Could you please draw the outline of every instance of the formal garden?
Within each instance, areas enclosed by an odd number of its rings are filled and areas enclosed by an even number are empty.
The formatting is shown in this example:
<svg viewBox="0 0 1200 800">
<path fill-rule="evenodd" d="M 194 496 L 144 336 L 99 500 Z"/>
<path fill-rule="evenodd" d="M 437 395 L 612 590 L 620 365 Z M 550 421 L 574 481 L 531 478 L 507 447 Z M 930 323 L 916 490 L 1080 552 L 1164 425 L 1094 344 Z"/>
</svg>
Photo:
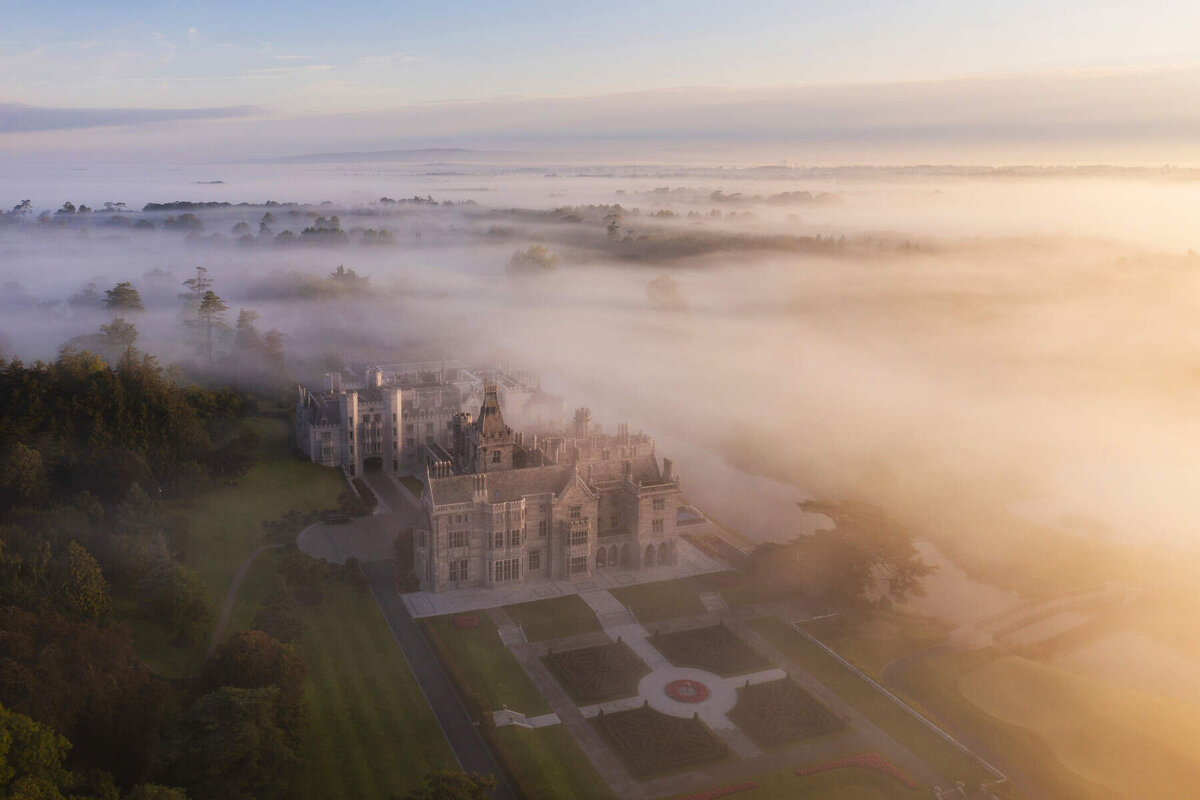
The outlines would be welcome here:
<svg viewBox="0 0 1200 800">
<path fill-rule="evenodd" d="M 552 673 L 576 703 L 583 706 L 634 696 L 638 693 L 638 684 L 641 678 L 650 672 L 649 668 L 623 641 L 619 640 L 611 643 L 557 652 L 551 651 L 543 658 Z"/>
<path fill-rule="evenodd" d="M 662 713 L 644 704 L 642 707 L 608 714 L 602 713 L 594 719 L 594 723 L 634 776 L 641 780 L 703 766 L 710 766 L 728 757 L 728 748 L 699 718 L 677 717 Z"/>
<path fill-rule="evenodd" d="M 771 665 L 767 659 L 746 644 L 723 624 L 709 626 L 653 635 L 648 641 L 675 666 L 699 669 L 724 677 L 741 675 L 768 669 Z"/>
<path fill-rule="evenodd" d="M 811 739 L 839 732 L 846 727 L 845 723 L 789 678 L 739 687 L 737 705 L 728 714 L 729 718 L 762 749 Z"/>
</svg>

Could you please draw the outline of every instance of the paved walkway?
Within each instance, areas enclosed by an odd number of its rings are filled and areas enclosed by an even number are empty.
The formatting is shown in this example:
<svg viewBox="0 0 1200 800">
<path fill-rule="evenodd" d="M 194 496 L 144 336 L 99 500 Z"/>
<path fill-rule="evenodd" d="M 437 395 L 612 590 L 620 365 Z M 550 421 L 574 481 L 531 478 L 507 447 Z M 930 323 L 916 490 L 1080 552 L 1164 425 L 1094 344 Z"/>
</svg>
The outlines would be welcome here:
<svg viewBox="0 0 1200 800">
<path fill-rule="evenodd" d="M 496 776 L 497 786 L 494 796 L 497 800 L 513 800 L 515 796 L 476 727 L 416 624 L 396 593 L 391 562 L 377 562 L 362 565 L 372 592 L 460 765 L 466 771 Z"/>
<path fill-rule="evenodd" d="M 205 657 L 211 659 L 221 642 L 242 583 L 249 568 L 259 555 L 264 551 L 281 547 L 279 544 L 268 544 L 255 549 L 243 562 L 236 573 L 228 589 L 222 605 L 217 623 L 213 630 Z"/>
<path fill-rule="evenodd" d="M 575 581 L 563 580 L 535 579 L 522 584 L 492 588 L 474 588 L 446 591 L 437 593 L 415 592 L 404 595 L 404 601 L 413 617 L 420 617 L 483 610 L 552 597 L 603 590 L 636 584 L 680 578 L 731 569 L 727 563 L 706 554 L 680 538 L 677 545 L 677 564 L 634 570 L 626 568 L 609 568 L 598 571 L 588 578 Z"/>
</svg>

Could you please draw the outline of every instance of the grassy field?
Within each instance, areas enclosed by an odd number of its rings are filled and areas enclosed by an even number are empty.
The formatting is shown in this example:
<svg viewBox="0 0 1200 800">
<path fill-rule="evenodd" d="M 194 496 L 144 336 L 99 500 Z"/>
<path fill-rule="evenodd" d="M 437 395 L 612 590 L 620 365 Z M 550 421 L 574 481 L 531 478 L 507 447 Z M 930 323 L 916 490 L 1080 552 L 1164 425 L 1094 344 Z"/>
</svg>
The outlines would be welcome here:
<svg viewBox="0 0 1200 800">
<path fill-rule="evenodd" d="M 400 477 L 399 481 L 415 498 L 420 499 L 424 488 L 423 482 L 419 479 L 410 475 Z"/>
<path fill-rule="evenodd" d="M 517 775 L 529 798 L 579 798 L 583 800 L 612 800 L 615 796 L 570 734 L 560 726 L 531 729 L 510 726 L 495 730 L 494 738 Z"/>
<path fill-rule="evenodd" d="M 488 707 L 484 710 L 498 710 L 503 705 L 530 716 L 550 712 L 550 707 L 511 653 L 500 640 L 495 626 L 486 614 L 480 612 L 478 628 L 458 629 L 453 623 L 454 615 L 426 618 L 419 621 L 428 635 L 437 637 L 471 691 Z"/>
<path fill-rule="evenodd" d="M 233 486 L 218 487 L 186 503 L 171 504 L 172 510 L 185 513 L 190 523 L 182 554 L 184 563 L 198 572 L 208 586 L 215 606 L 219 606 L 236 570 L 253 549 L 264 542 L 263 521 L 279 518 L 289 510 L 312 511 L 336 507 L 338 496 L 345 487 L 339 471 L 296 459 L 287 448 L 288 424 L 282 419 L 258 417 L 245 423 L 260 436 L 258 462 Z"/>
<path fill-rule="evenodd" d="M 870 800 L 917 800 L 930 797 L 928 790 L 909 788 L 892 777 L 873 770 L 858 768 L 844 768 L 799 778 L 791 768 L 755 776 L 751 779 L 757 784 L 757 788 L 737 793 L 731 796 L 735 800 Z M 716 789 L 733 784 L 727 783 L 711 787 Z"/>
<path fill-rule="evenodd" d="M 1120 797 L 1166 797 L 1178 794 L 1180 787 L 1200 785 L 1200 722 L 1195 709 L 1162 697 L 1125 689 L 1117 689 L 1083 676 L 1017 656 L 1002 656 L 963 673 L 957 685 L 963 697 L 981 711 L 1005 723 L 1025 728 L 1037 734 L 1062 764 L 1076 774 Z M 1074 796 L 1086 796 L 1077 790 Z"/>
<path fill-rule="evenodd" d="M 875 613 L 872 621 L 849 633 L 824 634 L 817 630 L 806 627 L 807 631 L 864 671 L 878 679 L 884 667 L 896 659 L 924 649 L 943 640 L 946 634 L 946 627 L 927 618 L 892 610 Z"/>
<path fill-rule="evenodd" d="M 885 696 L 810 642 L 785 623 L 775 617 L 762 617 L 749 621 L 750 626 L 790 658 L 900 743 L 950 784 L 958 780 L 976 784 L 992 780 L 992 775 L 976 762 L 952 746 Z"/>
<path fill-rule="evenodd" d="M 705 588 L 695 580 L 690 578 L 655 582 L 621 587 L 609 591 L 623 604 L 632 610 L 640 623 L 645 623 L 705 613 L 705 609 L 698 596 Z"/>
<path fill-rule="evenodd" d="M 558 597 L 506 606 L 505 610 L 514 621 L 521 625 L 527 639 L 532 642 L 603 630 L 592 609 L 577 594 Z"/>
<path fill-rule="evenodd" d="M 456 761 L 400 649 L 370 593 L 357 591 L 346 584 L 327 579 L 322 586 L 324 602 L 300 611 L 308 630 L 297 648 L 307 667 L 306 695 L 312 722 L 306 742 L 300 783 L 303 797 L 324 800 L 392 797 L 418 787 L 424 774 L 432 769 L 456 768 Z"/>
</svg>

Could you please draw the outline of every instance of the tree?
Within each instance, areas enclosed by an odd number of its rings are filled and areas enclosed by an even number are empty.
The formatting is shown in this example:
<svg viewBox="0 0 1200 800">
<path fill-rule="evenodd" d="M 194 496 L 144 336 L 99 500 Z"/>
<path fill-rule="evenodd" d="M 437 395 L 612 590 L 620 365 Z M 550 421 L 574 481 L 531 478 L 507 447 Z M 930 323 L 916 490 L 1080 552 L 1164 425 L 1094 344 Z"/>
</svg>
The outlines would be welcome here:
<svg viewBox="0 0 1200 800">
<path fill-rule="evenodd" d="M 239 313 L 235 329 L 235 345 L 241 352 L 251 353 L 259 350 L 262 338 L 255 324 L 260 315 L 256 310 L 242 309 Z"/>
<path fill-rule="evenodd" d="M 68 305 L 74 309 L 86 309 L 99 308 L 104 302 L 99 296 L 95 282 L 89 282 L 69 298 Z"/>
<path fill-rule="evenodd" d="M 284 366 L 284 349 L 283 344 L 284 334 L 275 329 L 271 329 L 264 335 L 262 343 L 262 355 L 268 367 L 277 373 L 282 373 Z"/>
<path fill-rule="evenodd" d="M 154 784 L 138 784 L 125 796 L 125 800 L 189 800 L 187 793 L 181 789 Z"/>
<path fill-rule="evenodd" d="M 79 542 L 73 541 L 68 546 L 66 573 L 62 578 L 60 592 L 65 607 L 78 616 L 90 620 L 98 620 L 106 617 L 111 610 L 111 602 L 108 583 L 104 577 L 98 562 Z"/>
<path fill-rule="evenodd" d="M 229 308 L 217 294 L 210 289 L 205 291 L 200 300 L 197 313 L 203 338 L 204 349 L 209 366 L 211 367 L 214 359 L 213 350 L 213 340 L 214 332 L 225 327 L 224 317 Z"/>
<path fill-rule="evenodd" d="M 280 698 L 286 702 L 295 704 L 301 700 L 306 670 L 304 663 L 291 646 L 276 640 L 263 631 L 253 630 L 236 633 L 227 640 L 205 668 L 205 683 L 211 687 L 230 686 L 248 689 L 275 687 L 280 690 Z"/>
<path fill-rule="evenodd" d="M 396 800 L 490 800 L 492 793 L 496 788 L 497 782 L 494 776 L 448 770 L 435 770 L 424 775 L 424 786 L 421 790 L 393 799 Z"/>
<path fill-rule="evenodd" d="M 75 783 L 74 776 L 62 765 L 71 746 L 68 740 L 47 726 L 36 722 L 28 716 L 14 712 L 0 705 L 0 796 L 7 798 L 37 800 L 63 800 Z"/>
<path fill-rule="evenodd" d="M 195 269 L 195 276 L 184 281 L 182 285 L 188 290 L 178 296 L 184 303 L 188 310 L 195 312 L 205 292 L 212 288 L 213 282 L 207 275 L 207 268 L 198 265 Z"/>
<path fill-rule="evenodd" d="M 296 749 L 298 742 L 280 725 L 276 715 L 279 690 L 275 688 L 247 689 L 224 687 L 199 698 L 165 734 L 156 753 L 152 774 L 167 784 L 181 786 L 192 796 L 228 800 L 270 800 L 292 797 L 291 786 L 300 764 Z"/>
<path fill-rule="evenodd" d="M 781 594 L 796 593 L 829 600 L 850 611 L 862 611 L 886 601 L 900 602 L 911 595 L 922 595 L 921 580 L 935 569 L 922 561 L 913 546 L 913 535 L 876 507 L 861 503 L 818 501 L 806 501 L 800 504 L 805 511 L 827 515 L 834 520 L 837 529 L 817 531 L 786 544 L 769 543 L 758 546 L 751 555 L 750 572 L 757 585 Z"/>
<path fill-rule="evenodd" d="M 33 500 L 45 487 L 45 468 L 41 452 L 19 442 L 7 453 L 0 471 L 0 490 L 20 500 L 27 502 Z"/>
<path fill-rule="evenodd" d="M 76 213 L 76 208 L 72 202 L 68 201 L 63 203 L 63 206 L 55 213 L 61 215 L 72 215 Z"/>
<path fill-rule="evenodd" d="M 157 604 L 165 620 L 176 635 L 187 640 L 193 640 L 212 618 L 212 610 L 209 600 L 207 587 L 196 572 L 178 563 L 173 563 L 170 568 L 160 592 Z"/>
<path fill-rule="evenodd" d="M 119 283 L 111 289 L 106 291 L 105 307 L 110 310 L 119 312 L 142 311 L 144 307 L 139 293 L 131 282 L 126 281 Z"/>
<path fill-rule="evenodd" d="M 126 321 L 123 317 L 116 317 L 110 324 L 100 326 L 100 346 L 107 353 L 122 353 L 126 350 L 133 347 L 138 337 L 138 332 L 134 324 Z"/>
<path fill-rule="evenodd" d="M 234 225 L 231 232 L 235 235 L 243 235 L 248 234 L 252 231 L 250 225 L 244 221 L 240 221 Z"/>
<path fill-rule="evenodd" d="M 257 611 L 253 623 L 253 628 L 266 633 L 274 639 L 286 644 L 294 644 L 302 638 L 305 632 L 305 624 L 297 613 L 297 605 L 293 596 L 288 590 L 285 582 L 281 576 L 276 576 L 276 584 L 274 590 Z"/>
<path fill-rule="evenodd" d="M 547 272 L 556 268 L 561 260 L 559 256 L 551 251 L 543 245 L 533 245 L 525 250 L 514 253 L 507 264 L 506 271 L 510 274 L 525 274 L 543 272 Z"/>
</svg>

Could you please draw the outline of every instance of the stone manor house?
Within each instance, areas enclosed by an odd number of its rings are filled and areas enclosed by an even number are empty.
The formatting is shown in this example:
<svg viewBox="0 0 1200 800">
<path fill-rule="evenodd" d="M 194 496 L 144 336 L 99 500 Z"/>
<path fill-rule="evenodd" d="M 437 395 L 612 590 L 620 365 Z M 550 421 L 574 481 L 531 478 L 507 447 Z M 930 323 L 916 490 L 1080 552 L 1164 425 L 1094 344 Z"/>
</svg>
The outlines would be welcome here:
<svg viewBox="0 0 1200 800">
<path fill-rule="evenodd" d="M 476 418 L 460 407 L 473 392 L 452 394 L 444 377 L 413 382 L 386 379 L 384 369 L 371 368 L 362 387 L 341 388 L 335 375 L 323 393 L 300 392 L 296 432 L 311 460 L 345 467 L 352 475 L 366 467 L 415 474 L 424 480 L 423 515 L 414 530 L 414 570 L 423 590 L 438 592 L 457 588 L 502 586 L 534 579 L 584 579 L 609 568 L 638 569 L 676 562 L 681 531 L 700 532 L 711 523 L 685 504 L 671 460 L 656 458 L 653 438 L 622 425 L 611 435 L 592 423 L 589 409 L 577 409 L 571 426 L 562 427 L 561 401 L 506 373 L 501 380 L 483 382 Z M 529 422 L 534 432 L 513 430 L 501 406 Z M 417 400 L 404 393 L 424 387 L 435 395 L 439 388 L 447 394 Z M 409 413 L 408 402 L 420 402 L 419 413 Z"/>
</svg>

